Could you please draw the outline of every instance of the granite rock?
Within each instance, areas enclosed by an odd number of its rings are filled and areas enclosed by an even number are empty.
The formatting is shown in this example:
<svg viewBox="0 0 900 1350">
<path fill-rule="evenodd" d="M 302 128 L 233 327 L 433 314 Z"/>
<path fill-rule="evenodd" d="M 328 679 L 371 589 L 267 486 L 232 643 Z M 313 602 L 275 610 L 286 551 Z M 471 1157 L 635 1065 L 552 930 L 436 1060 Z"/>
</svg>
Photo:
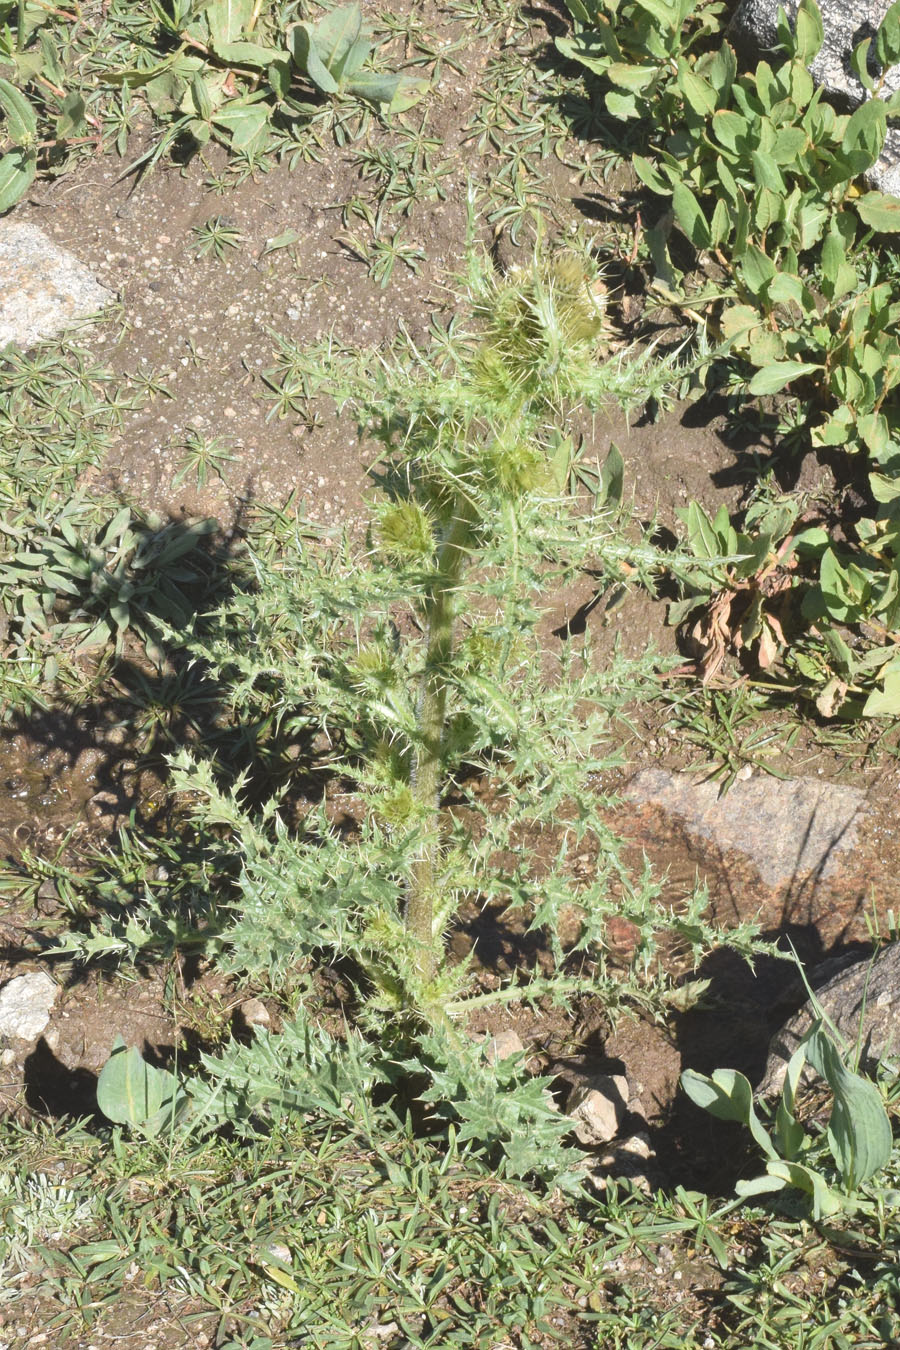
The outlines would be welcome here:
<svg viewBox="0 0 900 1350">
<path fill-rule="evenodd" d="M 806 875 L 827 879 L 839 870 L 842 855 L 854 847 L 865 809 L 865 795 L 857 789 L 811 779 L 782 780 L 763 774 L 736 783 L 722 796 L 716 783 L 661 769 L 645 769 L 637 774 L 623 794 L 636 802 L 656 804 L 668 813 L 681 817 L 688 832 L 710 840 L 720 851 L 738 850 L 752 861 L 764 883 L 773 888 Z"/>
<path fill-rule="evenodd" d="M 116 297 L 94 277 L 89 268 L 70 252 L 56 244 L 38 227 L 8 219 L 0 222 L 0 351 L 11 342 L 26 349 L 43 339 L 55 336 L 80 319 L 96 313 L 111 303 Z"/>
<path fill-rule="evenodd" d="M 51 1011 L 59 993 L 59 987 L 46 972 L 33 972 L 13 978 L 0 991 L 0 1036 L 28 1042 L 37 1040 L 45 1030 L 50 1020 Z"/>
<path fill-rule="evenodd" d="M 852 69 L 850 59 L 854 49 L 865 39 L 874 37 L 890 5 L 892 0 L 819 0 L 824 32 L 823 46 L 808 68 L 814 79 L 835 102 L 852 107 L 861 103 L 868 95 Z M 789 20 L 793 25 L 800 0 L 741 0 L 729 30 L 729 36 L 739 51 L 750 61 L 763 57 L 777 44 L 778 10 L 783 7 Z M 871 185 L 889 194 L 900 196 L 900 130 L 889 129 L 882 155 L 866 176 Z M 884 88 L 886 96 L 900 88 L 900 65 L 886 71 Z M 875 64 L 873 74 L 879 74 Z"/>
</svg>

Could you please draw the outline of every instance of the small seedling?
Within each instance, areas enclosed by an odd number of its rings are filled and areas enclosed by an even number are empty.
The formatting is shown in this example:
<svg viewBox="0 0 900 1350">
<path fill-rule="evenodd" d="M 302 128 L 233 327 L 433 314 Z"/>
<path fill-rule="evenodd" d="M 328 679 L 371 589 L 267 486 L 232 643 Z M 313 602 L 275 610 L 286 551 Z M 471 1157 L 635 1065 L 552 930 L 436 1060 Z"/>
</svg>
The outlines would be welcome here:
<svg viewBox="0 0 900 1350">
<path fill-rule="evenodd" d="M 192 428 L 186 435 L 184 443 L 184 453 L 178 470 L 172 480 L 172 487 L 179 487 L 189 475 L 194 474 L 197 488 L 201 489 L 206 486 L 212 473 L 224 482 L 224 470 L 227 465 L 234 462 L 237 457 L 225 450 L 220 437 L 206 438 Z"/>
<path fill-rule="evenodd" d="M 202 224 L 194 227 L 195 242 L 191 246 L 200 258 L 212 254 L 220 260 L 226 257 L 231 250 L 236 250 L 241 244 L 243 236 L 233 221 L 218 215 L 210 218 Z"/>
</svg>

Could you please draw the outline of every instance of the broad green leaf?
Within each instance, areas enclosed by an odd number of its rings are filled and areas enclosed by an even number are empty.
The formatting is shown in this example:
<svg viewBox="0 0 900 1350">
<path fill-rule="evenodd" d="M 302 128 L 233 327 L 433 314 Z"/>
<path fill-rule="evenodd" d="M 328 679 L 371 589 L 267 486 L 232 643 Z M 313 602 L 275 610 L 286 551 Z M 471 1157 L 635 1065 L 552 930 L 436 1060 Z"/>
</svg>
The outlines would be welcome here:
<svg viewBox="0 0 900 1350">
<path fill-rule="evenodd" d="M 739 1180 L 735 1185 L 735 1193 L 743 1199 L 749 1199 L 758 1195 L 776 1193 L 784 1189 L 787 1183 L 784 1177 L 771 1175 L 767 1173 L 750 1180 Z"/>
<path fill-rule="evenodd" d="M 606 74 L 612 59 L 603 41 L 595 34 L 588 32 L 569 37 L 560 37 L 556 39 L 557 50 L 567 59 L 575 61 L 583 65 L 593 73 L 602 76 Z"/>
<path fill-rule="evenodd" d="M 784 194 L 786 190 L 784 181 L 770 152 L 752 151 L 751 157 L 754 179 L 760 188 L 768 188 L 774 192 Z"/>
<path fill-rule="evenodd" d="M 816 1221 L 839 1213 L 842 1207 L 842 1198 L 829 1188 L 824 1178 L 813 1170 L 796 1162 L 778 1160 L 767 1163 L 767 1171 L 771 1176 L 808 1194 L 812 1200 L 813 1217 Z"/>
<path fill-rule="evenodd" d="M 291 62 L 283 57 L 286 55 L 282 53 L 278 60 L 271 62 L 267 68 L 267 76 L 269 84 L 277 99 L 284 100 L 290 95 L 291 85 Z"/>
<path fill-rule="evenodd" d="M 71 92 L 64 100 L 56 123 L 55 132 L 58 139 L 63 140 L 75 135 L 79 135 L 85 130 L 85 101 L 78 92 Z"/>
<path fill-rule="evenodd" d="M 395 74 L 381 74 L 374 72 L 364 72 L 349 81 L 346 87 L 348 93 L 356 97 L 372 103 L 390 105 L 397 94 L 402 77 Z"/>
<path fill-rule="evenodd" d="M 720 246 L 728 239 L 731 228 L 731 213 L 725 201 L 720 197 L 716 202 L 710 227 L 710 241 L 711 247 L 716 248 Z"/>
<path fill-rule="evenodd" d="M 657 76 L 657 68 L 653 66 L 630 65 L 622 62 L 612 62 L 607 66 L 606 71 L 607 78 L 618 87 L 633 92 L 640 92 L 647 88 Z"/>
<path fill-rule="evenodd" d="M 712 520 L 702 506 L 695 502 L 691 502 L 685 514 L 690 546 L 697 558 L 711 558 L 721 556 L 722 550 Z"/>
<path fill-rule="evenodd" d="M 331 94 L 338 93 L 338 82 L 323 63 L 316 50 L 311 25 L 301 22 L 290 31 L 290 48 L 293 61 L 299 70 L 311 80 L 322 92 Z"/>
<path fill-rule="evenodd" d="M 802 127 L 791 126 L 780 129 L 776 134 L 774 144 L 771 151 L 773 157 L 778 164 L 797 167 L 797 162 L 806 150 L 809 142 L 807 133 Z"/>
<path fill-rule="evenodd" d="M 874 41 L 874 48 L 878 61 L 883 67 L 888 68 L 900 62 L 900 3 L 895 3 L 890 6 L 882 20 Z"/>
<path fill-rule="evenodd" d="M 748 130 L 748 124 L 745 118 L 735 111 L 724 109 L 715 112 L 712 119 L 711 126 L 712 134 L 723 147 L 736 153 L 739 140 L 747 136 Z"/>
<path fill-rule="evenodd" d="M 608 110 L 611 115 L 624 121 L 634 119 L 641 115 L 641 110 L 634 94 L 625 94 L 610 90 L 605 97 L 605 103 Z"/>
<path fill-rule="evenodd" d="M 117 1036 L 110 1056 L 100 1073 L 97 1084 L 97 1101 L 100 1109 L 112 1122 L 140 1126 L 158 1112 L 164 1100 L 167 1075 L 146 1062 L 136 1047 L 128 1048 L 121 1036 Z"/>
<path fill-rule="evenodd" d="M 784 197 L 782 192 L 773 190 L 767 187 L 761 187 L 758 192 L 755 213 L 755 221 L 757 230 L 763 234 L 776 222 L 782 218 L 784 207 Z M 722 205 L 721 200 L 717 205 Z"/>
<path fill-rule="evenodd" d="M 332 10 L 324 15 L 311 29 L 316 55 L 332 76 L 339 83 L 359 69 L 371 49 L 363 36 L 362 12 L 360 4 L 355 2 Z M 361 60 L 357 54 L 360 47 L 366 47 Z"/>
<path fill-rule="evenodd" d="M 212 0 L 203 7 L 203 15 L 207 23 L 213 47 L 219 55 L 220 44 L 227 44 L 239 39 L 245 31 L 254 9 L 254 0 Z"/>
<path fill-rule="evenodd" d="M 272 47 L 264 47 L 256 43 L 245 41 L 218 42 L 214 46 L 215 55 L 230 65 L 263 68 L 283 56 L 283 51 Z"/>
<path fill-rule="evenodd" d="M 892 1131 L 881 1094 L 876 1084 L 847 1068 L 835 1043 L 818 1023 L 806 1039 L 807 1060 L 826 1081 L 833 1092 L 834 1100 L 828 1131 L 828 1140 L 845 1185 L 850 1192 L 888 1163 L 892 1148 Z"/>
<path fill-rule="evenodd" d="M 883 233 L 890 233 L 900 231 L 900 199 L 872 190 L 855 200 L 854 205 L 862 221 L 871 228 Z"/>
<path fill-rule="evenodd" d="M 821 365 L 807 362 L 785 361 L 777 361 L 758 371 L 751 381 L 749 387 L 751 393 L 758 396 L 773 394 L 783 389 L 793 380 L 823 369 Z"/>
<path fill-rule="evenodd" d="M 198 118 L 205 122 L 211 119 L 213 111 L 213 104 L 205 81 L 202 74 L 198 72 L 191 82 L 189 93 L 192 106 Z"/>
<path fill-rule="evenodd" d="M 879 99 L 870 99 L 856 108 L 847 121 L 841 147 L 854 176 L 861 173 L 875 163 L 882 150 L 887 129 L 887 121 L 884 107 Z"/>
<path fill-rule="evenodd" d="M 807 290 L 798 276 L 789 272 L 779 272 L 768 285 L 767 296 L 774 303 L 794 303 L 806 310 L 811 299 Z"/>
<path fill-rule="evenodd" d="M 268 125 L 268 109 L 264 103 L 259 100 L 265 96 L 258 92 L 244 98 L 232 100 L 216 110 L 212 119 L 216 127 L 230 132 L 232 146 L 236 149 L 245 148 L 257 140 Z"/>
<path fill-rule="evenodd" d="M 684 61 L 679 61 L 677 83 L 690 107 L 701 117 L 708 117 L 716 108 L 718 100 L 716 92 L 708 82 L 696 75 Z"/>
<path fill-rule="evenodd" d="M 653 164 L 638 153 L 632 156 L 632 163 L 637 176 L 651 191 L 663 196 L 670 196 L 673 188 L 661 176 Z"/>
<path fill-rule="evenodd" d="M 5 135 L 16 145 L 29 146 L 37 134 L 37 117 L 32 105 L 19 90 L 5 79 L 0 78 L 0 108 L 6 120 Z"/>
<path fill-rule="evenodd" d="M 682 182 L 675 185 L 673 192 L 673 208 L 679 225 L 696 248 L 709 248 L 711 239 L 710 229 L 698 200 L 686 183 Z"/>
<path fill-rule="evenodd" d="M 702 64 L 702 74 L 710 83 L 719 95 L 720 102 L 726 100 L 737 73 L 737 63 L 734 50 L 727 42 L 722 44 L 718 51 L 708 60 Z"/>
<path fill-rule="evenodd" d="M 389 114 L 402 113 L 415 106 L 427 95 L 431 87 L 431 82 L 425 78 L 400 75 L 395 92 L 389 103 L 382 111 Z"/>
<path fill-rule="evenodd" d="M 863 717 L 881 717 L 900 718 L 900 667 L 886 671 L 882 688 L 870 694 L 863 708 Z"/>
<path fill-rule="evenodd" d="M 821 49 L 824 39 L 824 30 L 821 15 L 815 0 L 800 0 L 795 20 L 795 33 L 796 55 L 807 67 Z"/>
<path fill-rule="evenodd" d="M 614 443 L 610 443 L 610 447 L 601 469 L 600 478 L 600 484 L 597 494 L 598 504 L 619 507 L 623 499 L 625 467 L 624 460 L 618 446 Z"/>
<path fill-rule="evenodd" d="M 33 152 L 15 148 L 0 157 L 0 214 L 6 212 L 22 198 L 36 177 L 36 158 Z"/>
<path fill-rule="evenodd" d="M 670 0 L 637 0 L 639 7 L 654 17 L 661 28 L 680 29 L 684 19 L 679 12 L 679 6 Z M 693 7 L 692 3 L 685 6 L 688 13 Z"/>
<path fill-rule="evenodd" d="M 751 244 L 746 249 L 740 258 L 739 265 L 742 278 L 751 293 L 756 296 L 760 296 L 766 285 L 776 276 L 776 270 L 774 262 L 756 246 Z"/>
<path fill-rule="evenodd" d="M 755 1140 L 768 1158 L 775 1159 L 777 1155 L 771 1140 L 755 1112 L 751 1085 L 744 1075 L 733 1069 L 716 1069 L 711 1078 L 689 1069 L 682 1073 L 680 1081 L 683 1088 L 692 1101 L 718 1119 L 736 1121 L 748 1125 Z"/>
</svg>

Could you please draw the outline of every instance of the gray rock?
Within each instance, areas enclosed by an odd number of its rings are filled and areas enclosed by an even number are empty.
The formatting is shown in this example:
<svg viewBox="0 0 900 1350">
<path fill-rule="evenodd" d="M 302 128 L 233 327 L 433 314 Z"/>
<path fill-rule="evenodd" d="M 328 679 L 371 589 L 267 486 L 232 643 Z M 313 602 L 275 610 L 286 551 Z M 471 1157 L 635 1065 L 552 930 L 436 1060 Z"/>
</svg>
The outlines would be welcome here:
<svg viewBox="0 0 900 1350">
<path fill-rule="evenodd" d="M 51 1011 L 59 992 L 59 987 L 45 972 L 34 972 L 11 979 L 0 991 L 0 1036 L 26 1041 L 35 1041 L 42 1035 L 50 1020 Z"/>
<path fill-rule="evenodd" d="M 715 782 L 699 782 L 689 775 L 649 768 L 638 773 L 624 791 L 625 796 L 640 803 L 652 803 L 682 818 L 688 831 L 712 841 L 719 849 L 740 851 L 752 860 L 764 882 L 771 888 L 809 874 L 826 879 L 838 870 L 841 856 L 856 844 L 858 826 L 864 815 L 865 795 L 859 790 L 811 779 L 782 780 L 763 774 L 735 784 L 722 797 Z"/>
<path fill-rule="evenodd" d="M 588 1147 L 607 1143 L 616 1136 L 628 1108 L 629 1090 L 627 1079 L 621 1075 L 599 1075 L 574 1088 L 567 1105 L 567 1114 L 573 1121 L 574 1132 L 579 1142 Z"/>
<path fill-rule="evenodd" d="M 0 351 L 11 342 L 27 349 L 43 338 L 55 336 L 77 320 L 100 311 L 115 299 L 113 293 L 97 281 L 88 268 L 71 253 L 57 245 L 37 227 L 9 220 L 0 221 Z"/>
<path fill-rule="evenodd" d="M 855 1047 L 858 1039 L 861 1047 L 860 1069 L 872 1075 L 882 1059 L 900 1052 L 900 942 L 894 942 L 882 949 L 874 958 L 846 958 L 829 961 L 811 974 L 810 983 L 819 1003 L 848 1046 Z M 809 1001 L 772 1038 L 764 1077 L 758 1091 L 766 1098 L 780 1094 L 789 1058 L 818 1015 Z"/>
<path fill-rule="evenodd" d="M 808 68 L 814 79 L 834 100 L 855 107 L 869 96 L 852 69 L 850 59 L 854 49 L 867 37 L 873 38 L 893 0 L 819 0 L 824 32 L 823 46 Z M 778 9 L 783 7 L 791 24 L 795 21 L 799 0 L 742 0 L 730 26 L 729 35 L 738 49 L 751 60 L 763 56 L 777 44 Z M 900 130 L 889 129 L 882 155 L 866 176 L 871 185 L 891 195 L 900 195 Z M 885 97 L 900 87 L 900 67 L 893 67 L 885 75 Z M 879 68 L 874 64 L 871 72 L 877 76 Z"/>
</svg>

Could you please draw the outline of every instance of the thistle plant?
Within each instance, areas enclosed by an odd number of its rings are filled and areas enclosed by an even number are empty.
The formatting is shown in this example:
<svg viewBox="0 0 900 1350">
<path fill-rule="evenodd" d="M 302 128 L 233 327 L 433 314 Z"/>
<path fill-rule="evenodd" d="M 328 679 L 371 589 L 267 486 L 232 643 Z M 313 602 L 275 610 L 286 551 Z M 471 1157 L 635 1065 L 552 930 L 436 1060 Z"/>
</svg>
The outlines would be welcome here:
<svg viewBox="0 0 900 1350">
<path fill-rule="evenodd" d="M 595 498 L 575 503 L 568 493 L 578 458 L 568 426 L 571 409 L 616 400 L 627 407 L 671 392 L 686 375 L 676 359 L 603 357 L 604 317 L 600 279 L 579 256 L 564 253 L 499 278 L 485 259 L 470 263 L 468 319 L 457 319 L 423 351 L 406 335 L 386 355 L 342 350 L 332 341 L 304 351 L 284 341 L 268 380 L 281 407 L 331 398 L 338 416 L 353 413 L 362 432 L 382 445 L 370 472 L 378 490 L 365 540 L 331 532 L 313 542 L 298 523 L 294 546 L 251 559 L 256 585 L 240 589 L 193 644 L 265 748 L 284 786 L 251 810 L 246 780 L 228 784 L 215 764 L 182 753 L 176 761 L 177 785 L 192 794 L 198 816 L 230 830 L 244 857 L 234 921 L 218 939 L 226 965 L 295 981 L 326 951 L 337 954 L 355 977 L 363 1014 L 380 1028 L 448 1028 L 476 1004 L 504 998 L 567 994 L 582 986 L 584 963 L 614 1003 L 622 989 L 605 971 L 606 923 L 612 912 L 632 919 L 641 935 L 625 997 L 648 998 L 662 988 L 654 956 L 656 936 L 666 931 L 699 954 L 717 935 L 701 919 L 702 898 L 690 898 L 681 916 L 658 907 L 650 880 L 632 878 L 603 819 L 595 775 L 615 760 L 607 748 L 610 717 L 654 677 L 653 655 L 599 669 L 588 642 L 549 640 L 540 633 L 548 597 L 589 565 L 604 588 L 681 564 L 628 534 L 620 518 L 621 460 L 614 451 Z M 447 937 L 466 902 L 521 916 L 544 937 L 554 970 L 473 995 L 469 963 L 447 960 Z M 294 805 L 298 770 L 329 776 L 330 788 L 319 804 Z M 569 854 L 580 846 L 595 857 L 591 877 L 575 882 Z"/>
</svg>

